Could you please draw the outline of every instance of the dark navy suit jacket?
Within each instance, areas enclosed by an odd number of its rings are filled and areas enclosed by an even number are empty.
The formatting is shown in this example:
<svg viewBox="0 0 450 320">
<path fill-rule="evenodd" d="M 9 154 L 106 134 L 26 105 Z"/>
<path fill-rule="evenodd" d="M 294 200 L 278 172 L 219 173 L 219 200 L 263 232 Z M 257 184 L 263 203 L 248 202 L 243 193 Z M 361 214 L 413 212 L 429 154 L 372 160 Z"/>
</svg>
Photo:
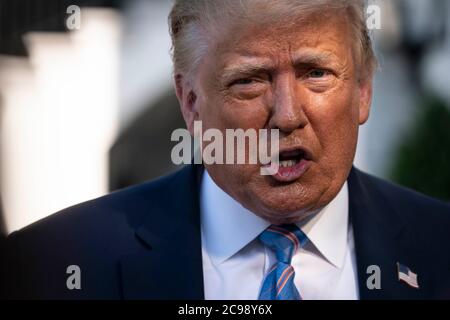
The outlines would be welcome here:
<svg viewBox="0 0 450 320">
<path fill-rule="evenodd" d="M 67 299 L 204 299 L 201 245 L 199 203 L 199 181 L 204 168 L 192 165 L 159 180 L 128 188 L 97 199 L 64 210 L 10 235 L 7 241 L 7 260 L 5 286 L 8 298 Z M 354 234 L 359 291 L 361 299 L 423 299 L 450 298 L 450 207 L 446 204 L 375 178 L 353 168 L 348 178 L 349 194 L 349 212 Z M 415 289 L 398 280 L 397 262 L 417 273 L 420 289 Z M 66 281 L 69 276 L 66 272 L 69 265 L 78 265 L 81 271 L 81 289 L 68 290 Z M 367 285 L 367 268 L 372 265 L 379 265 L 381 273 L 381 289 L 370 290 Z"/>
</svg>

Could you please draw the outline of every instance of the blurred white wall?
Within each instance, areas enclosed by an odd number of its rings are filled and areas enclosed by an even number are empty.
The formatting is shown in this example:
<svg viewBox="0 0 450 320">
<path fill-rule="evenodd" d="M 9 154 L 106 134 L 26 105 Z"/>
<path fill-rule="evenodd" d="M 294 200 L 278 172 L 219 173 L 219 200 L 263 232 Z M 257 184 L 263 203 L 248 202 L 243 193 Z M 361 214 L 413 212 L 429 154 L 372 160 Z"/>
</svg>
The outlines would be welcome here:
<svg viewBox="0 0 450 320">
<path fill-rule="evenodd" d="M 170 56 L 171 41 L 168 29 L 168 17 L 173 1 L 161 0 L 128 0 L 124 9 L 123 41 L 121 45 L 120 99 L 120 127 L 125 128 L 147 107 L 162 94 L 172 87 L 172 64 Z"/>
<path fill-rule="evenodd" d="M 119 48 L 121 21 L 117 12 L 110 9 L 83 9 L 81 30 L 70 33 L 33 33 L 26 36 L 26 44 L 29 51 L 29 60 L 0 58 L 0 89 L 4 100 L 1 129 L 1 178 L 2 195 L 7 228 L 11 232 L 66 207 L 107 193 L 108 171 L 108 150 L 118 131 L 118 90 Z"/>
</svg>

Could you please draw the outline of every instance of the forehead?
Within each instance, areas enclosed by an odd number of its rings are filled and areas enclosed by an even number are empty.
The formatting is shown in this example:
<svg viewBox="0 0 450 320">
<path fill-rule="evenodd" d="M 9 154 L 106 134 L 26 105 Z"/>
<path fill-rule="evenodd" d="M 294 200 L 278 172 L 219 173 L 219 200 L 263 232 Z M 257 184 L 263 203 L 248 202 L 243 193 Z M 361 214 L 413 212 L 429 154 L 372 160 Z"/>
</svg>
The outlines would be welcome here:
<svg viewBox="0 0 450 320">
<path fill-rule="evenodd" d="M 244 23 L 238 26 L 224 27 L 222 33 L 218 36 L 209 53 L 215 64 L 220 69 L 224 69 L 231 63 L 249 61 L 258 59 L 261 63 L 264 59 L 267 63 L 280 64 L 303 58 L 313 59 L 317 57 L 327 60 L 343 63 L 352 57 L 354 43 L 350 26 L 347 17 L 342 15 L 320 13 L 298 21 L 282 22 L 265 25 L 254 23 Z"/>
</svg>

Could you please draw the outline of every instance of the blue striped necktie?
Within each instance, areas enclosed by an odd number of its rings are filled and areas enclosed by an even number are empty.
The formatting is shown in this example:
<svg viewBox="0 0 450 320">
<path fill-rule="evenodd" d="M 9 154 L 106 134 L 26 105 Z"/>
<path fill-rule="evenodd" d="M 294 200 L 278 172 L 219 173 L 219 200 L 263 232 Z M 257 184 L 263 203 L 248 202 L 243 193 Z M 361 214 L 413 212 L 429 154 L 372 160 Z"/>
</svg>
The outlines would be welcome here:
<svg viewBox="0 0 450 320">
<path fill-rule="evenodd" d="M 291 264 L 292 257 L 298 248 L 304 246 L 308 238 L 295 224 L 290 225 L 285 225 L 277 226 L 273 225 L 268 228 L 259 236 L 259 240 L 276 254 L 277 262 L 269 271 L 265 277 L 259 296 L 259 300 L 300 300 L 302 299 L 294 283 L 295 272 Z"/>
</svg>

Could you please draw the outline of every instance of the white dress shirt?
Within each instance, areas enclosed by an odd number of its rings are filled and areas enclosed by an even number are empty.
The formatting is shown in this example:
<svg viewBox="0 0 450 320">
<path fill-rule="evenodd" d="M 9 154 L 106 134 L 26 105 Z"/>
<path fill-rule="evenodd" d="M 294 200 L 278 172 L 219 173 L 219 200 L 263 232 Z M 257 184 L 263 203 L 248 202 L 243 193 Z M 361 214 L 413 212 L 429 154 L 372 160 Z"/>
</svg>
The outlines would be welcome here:
<svg viewBox="0 0 450 320">
<path fill-rule="evenodd" d="M 277 261 L 274 253 L 263 245 L 257 238 L 271 224 L 245 208 L 217 186 L 205 170 L 202 180 L 200 201 L 201 211 L 202 251 L 205 297 L 208 300 L 257 300 L 266 273 Z M 346 183 L 332 202 L 311 218 L 297 224 L 310 240 L 307 245 L 293 254 L 292 265 L 295 271 L 295 285 L 304 300 L 317 299 L 333 300 L 337 299 L 354 300 L 359 298 L 354 248 L 353 235 L 348 219 L 348 188 Z"/>
</svg>

